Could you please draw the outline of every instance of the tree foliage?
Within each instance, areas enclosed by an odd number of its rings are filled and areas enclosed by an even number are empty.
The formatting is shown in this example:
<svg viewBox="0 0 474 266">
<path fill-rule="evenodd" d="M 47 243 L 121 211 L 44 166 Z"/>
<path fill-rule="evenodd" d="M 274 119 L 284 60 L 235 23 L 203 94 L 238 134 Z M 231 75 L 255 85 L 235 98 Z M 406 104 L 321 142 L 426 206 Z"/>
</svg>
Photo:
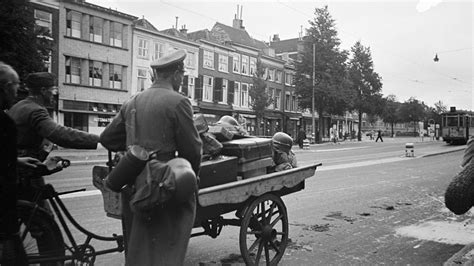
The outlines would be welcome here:
<svg viewBox="0 0 474 266">
<path fill-rule="evenodd" d="M 29 73 L 33 72 L 44 71 L 45 67 L 44 62 L 48 58 L 51 47 L 51 43 L 50 38 L 45 38 L 49 33 L 41 31 L 41 28 L 35 27 L 34 11 L 28 1 L 24 0 L 4 0 L 0 6 L 0 32 L 2 36 L 0 43 L 0 60 L 12 66 L 18 73 L 23 80 Z"/>
<path fill-rule="evenodd" d="M 381 114 L 383 111 L 383 100 L 380 92 L 382 87 L 381 77 L 374 70 L 373 62 L 370 48 L 362 45 L 360 41 L 357 41 L 351 49 L 352 57 L 349 62 L 349 77 L 354 97 L 352 108 L 358 112 L 359 118 L 359 125 L 362 125 L 362 113 L 373 114 Z M 361 141 L 361 129 L 359 126 L 358 140 Z"/>
<path fill-rule="evenodd" d="M 267 85 L 265 80 L 263 76 L 264 76 L 265 70 L 260 59 L 258 59 L 257 62 L 256 72 L 253 78 L 253 87 L 249 90 L 250 100 L 251 98 L 250 105 L 251 108 L 255 113 L 259 125 L 264 116 L 264 113 L 267 108 L 273 101 L 273 100 L 267 91 Z"/>
<path fill-rule="evenodd" d="M 330 14 L 327 5 L 323 8 L 316 8 L 314 12 L 314 20 L 309 21 L 310 26 L 303 41 L 304 48 L 300 55 L 300 59 L 296 63 L 295 83 L 296 87 L 295 91 L 299 98 L 299 106 L 303 109 L 308 109 L 318 112 L 321 119 L 324 114 L 338 114 L 342 115 L 349 105 L 350 96 L 348 90 L 346 65 L 347 57 L 347 52 L 340 49 L 340 43 L 335 25 L 335 21 Z M 323 132 L 323 123 L 319 123 L 319 133 Z M 315 75 L 315 87 L 313 96 L 313 71 Z M 314 96 L 315 110 L 312 110 L 312 100 Z M 313 55 L 313 44 L 315 47 L 316 53 Z M 315 66 L 313 70 L 313 61 Z"/>
<path fill-rule="evenodd" d="M 390 123 L 391 127 L 391 135 L 393 138 L 394 132 L 394 124 L 401 122 L 398 111 L 400 107 L 401 103 L 397 101 L 397 99 L 395 95 L 391 94 L 384 98 L 383 97 L 384 103 L 384 107 L 382 112 L 380 116 L 386 123 Z"/>
<path fill-rule="evenodd" d="M 411 97 L 411 98 L 400 105 L 399 112 L 400 117 L 403 122 L 413 122 L 414 126 L 414 133 L 416 133 L 417 123 L 418 122 L 423 121 L 425 117 L 425 105 L 417 100 L 415 97 Z"/>
</svg>

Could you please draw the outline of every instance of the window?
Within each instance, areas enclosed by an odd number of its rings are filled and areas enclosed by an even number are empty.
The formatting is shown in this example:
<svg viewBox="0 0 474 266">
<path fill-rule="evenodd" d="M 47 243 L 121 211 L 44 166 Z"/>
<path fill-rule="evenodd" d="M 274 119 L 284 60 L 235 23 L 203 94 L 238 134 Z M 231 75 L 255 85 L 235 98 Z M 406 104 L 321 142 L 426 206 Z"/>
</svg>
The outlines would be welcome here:
<svg viewBox="0 0 474 266">
<path fill-rule="evenodd" d="M 89 40 L 95 42 L 102 43 L 103 27 L 103 21 L 101 18 L 95 17 L 90 17 L 90 27 Z"/>
<path fill-rule="evenodd" d="M 228 72 L 228 56 L 220 54 L 218 54 L 219 60 L 219 66 L 218 70 L 222 72 Z"/>
<path fill-rule="evenodd" d="M 203 67 L 206 68 L 210 69 L 214 69 L 214 52 L 209 51 L 205 50 L 204 49 L 204 54 Z"/>
<path fill-rule="evenodd" d="M 285 105 L 284 109 L 286 110 L 290 110 L 291 108 L 290 104 L 291 104 L 290 98 L 290 94 L 288 93 L 286 93 L 285 96 Z"/>
<path fill-rule="evenodd" d="M 241 74 L 245 75 L 249 75 L 249 57 L 247 56 L 243 56 L 241 57 L 242 63 L 241 70 Z"/>
<path fill-rule="evenodd" d="M 285 73 L 285 84 L 288 85 L 293 85 L 293 77 L 291 73 Z"/>
<path fill-rule="evenodd" d="M 66 82 L 69 83 L 80 84 L 81 76 L 81 59 L 72 57 L 66 57 Z"/>
<path fill-rule="evenodd" d="M 37 27 L 40 31 L 40 34 L 48 33 L 46 32 L 52 33 L 52 15 L 51 13 L 40 10 L 36 10 L 35 8 L 34 12 L 35 22 Z"/>
<path fill-rule="evenodd" d="M 275 71 L 274 69 L 268 69 L 268 73 L 267 80 L 272 81 L 274 81 Z"/>
<path fill-rule="evenodd" d="M 277 89 L 276 89 L 274 101 L 275 105 L 275 109 L 280 110 L 281 108 L 280 103 L 281 105 L 281 90 Z"/>
<path fill-rule="evenodd" d="M 240 84 L 239 82 L 235 82 L 234 85 L 234 102 L 233 104 L 237 106 L 240 106 Z"/>
<path fill-rule="evenodd" d="M 52 57 L 52 53 L 51 49 L 48 53 L 48 57 L 45 61 L 44 59 L 44 71 L 49 72 L 51 73 L 52 69 L 51 67 Z"/>
<path fill-rule="evenodd" d="M 102 62 L 94 61 L 89 61 L 89 85 L 92 86 L 102 86 Z"/>
<path fill-rule="evenodd" d="M 281 83 L 282 79 L 282 73 L 281 71 L 277 71 L 276 74 L 275 78 L 275 82 L 280 83 Z"/>
<path fill-rule="evenodd" d="M 109 67 L 109 86 L 110 88 L 121 89 L 122 87 L 122 67 L 123 66 L 110 64 Z"/>
<path fill-rule="evenodd" d="M 158 59 L 162 57 L 164 53 L 164 45 L 161 43 L 154 43 L 154 55 L 153 60 L 154 60 Z"/>
<path fill-rule="evenodd" d="M 147 77 L 147 69 L 138 69 L 138 73 L 137 76 L 138 80 L 137 85 L 138 86 L 137 89 L 138 92 L 143 91 L 145 89 Z"/>
<path fill-rule="evenodd" d="M 240 55 L 236 53 L 234 53 L 233 56 L 233 72 L 236 73 L 240 73 Z"/>
<path fill-rule="evenodd" d="M 188 96 L 192 99 L 194 99 L 195 91 L 195 78 L 190 76 L 188 78 Z"/>
<path fill-rule="evenodd" d="M 297 102 L 296 97 L 297 96 L 293 95 L 291 97 L 291 108 L 292 106 L 291 110 L 293 111 L 296 111 L 297 109 Z"/>
<path fill-rule="evenodd" d="M 269 88 L 268 91 L 268 93 L 271 99 L 274 100 L 275 94 L 275 90 L 273 88 Z M 272 101 L 268 108 L 270 109 L 274 109 L 274 101 Z"/>
<path fill-rule="evenodd" d="M 241 94 L 240 101 L 241 99 L 240 105 L 244 107 L 248 107 L 248 84 L 242 83 L 241 86 Z"/>
<path fill-rule="evenodd" d="M 123 25 L 120 23 L 114 22 L 110 22 L 110 45 L 118 47 L 122 47 L 123 37 Z"/>
<path fill-rule="evenodd" d="M 64 126 L 69 127 L 83 131 L 87 132 L 88 130 L 88 126 L 89 122 L 88 118 L 88 114 L 78 113 L 73 113 L 67 112 L 65 113 L 64 114 Z"/>
<path fill-rule="evenodd" d="M 70 11 L 67 13 L 66 30 L 66 35 L 72 37 L 81 38 L 81 18 L 82 18 L 80 13 L 74 11 Z"/>
<path fill-rule="evenodd" d="M 257 64 L 257 59 L 252 57 L 250 59 L 250 75 L 253 76 L 257 74 L 256 72 Z"/>
<path fill-rule="evenodd" d="M 209 76 L 204 76 L 204 83 L 203 90 L 204 88 L 203 97 L 203 101 L 207 101 L 211 102 L 212 101 L 213 85 L 213 78 Z"/>
<path fill-rule="evenodd" d="M 222 95 L 220 100 L 219 98 L 219 102 L 223 103 L 227 103 L 228 87 L 228 80 L 224 79 L 222 81 Z"/>
<path fill-rule="evenodd" d="M 138 55 L 139 57 L 148 59 L 148 40 L 142 39 L 138 39 Z"/>
<path fill-rule="evenodd" d="M 187 52 L 186 61 L 185 59 L 185 64 L 186 68 L 189 68 L 194 69 L 195 67 L 195 53 L 193 52 Z"/>
</svg>

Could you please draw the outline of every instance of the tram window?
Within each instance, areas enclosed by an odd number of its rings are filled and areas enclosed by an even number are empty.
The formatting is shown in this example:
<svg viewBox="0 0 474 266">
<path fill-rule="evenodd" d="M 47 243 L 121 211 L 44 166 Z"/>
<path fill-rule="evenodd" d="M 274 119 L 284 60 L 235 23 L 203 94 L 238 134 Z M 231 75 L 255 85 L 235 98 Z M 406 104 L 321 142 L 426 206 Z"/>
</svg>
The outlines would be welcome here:
<svg viewBox="0 0 474 266">
<path fill-rule="evenodd" d="M 458 117 L 456 116 L 451 116 L 447 117 L 447 126 L 458 126 Z"/>
<path fill-rule="evenodd" d="M 464 121 L 465 119 L 462 115 L 459 120 L 459 125 L 460 127 L 464 127 Z"/>
</svg>

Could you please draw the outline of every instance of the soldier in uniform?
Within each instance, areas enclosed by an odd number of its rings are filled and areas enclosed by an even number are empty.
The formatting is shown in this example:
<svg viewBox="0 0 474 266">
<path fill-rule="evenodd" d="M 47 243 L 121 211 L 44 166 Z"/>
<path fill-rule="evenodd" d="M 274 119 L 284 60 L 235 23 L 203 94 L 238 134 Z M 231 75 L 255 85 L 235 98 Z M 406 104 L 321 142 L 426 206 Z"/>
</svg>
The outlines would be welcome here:
<svg viewBox="0 0 474 266">
<path fill-rule="evenodd" d="M 189 100 L 178 92 L 184 77 L 184 66 L 183 61 L 186 56 L 186 51 L 178 50 L 156 60 L 151 64 L 154 74 L 154 81 L 151 87 L 136 95 L 122 106 L 121 110 L 100 136 L 100 142 L 108 149 L 114 151 L 125 150 L 129 145 L 137 144 L 149 151 L 159 151 L 158 160 L 167 161 L 175 157 L 176 151 L 178 156 L 188 160 L 197 177 L 200 169 L 202 145 L 198 132 L 193 122 L 193 115 L 192 106 Z M 127 246 L 126 265 L 183 265 L 185 255 L 196 213 L 196 197 L 192 192 L 186 202 L 180 203 L 172 201 L 166 203 L 159 211 L 153 212 L 145 218 L 131 212 L 129 205 L 131 184 L 122 189 L 122 214 L 125 230 L 125 238 Z M 134 115 L 136 129 L 129 128 Z M 135 115 L 131 110 L 136 109 Z"/>
<path fill-rule="evenodd" d="M 36 72 L 28 75 L 25 82 L 29 92 L 29 96 L 15 104 L 8 113 L 15 122 L 18 134 L 17 141 L 18 156 L 27 156 L 35 158 L 40 161 L 44 161 L 48 155 L 50 150 L 44 150 L 45 143 L 51 142 L 65 148 L 84 149 L 96 149 L 98 144 L 99 136 L 57 124 L 50 116 L 45 106 L 50 104 L 54 101 L 53 97 L 57 92 L 57 87 L 55 87 L 55 78 L 53 74 L 46 72 Z M 20 195 L 21 199 L 31 200 L 35 193 L 35 189 L 31 181 L 35 179 L 35 184 L 40 185 L 44 184 L 43 178 L 38 176 L 32 171 L 23 167 L 19 167 L 18 171 L 21 182 Z"/>
</svg>

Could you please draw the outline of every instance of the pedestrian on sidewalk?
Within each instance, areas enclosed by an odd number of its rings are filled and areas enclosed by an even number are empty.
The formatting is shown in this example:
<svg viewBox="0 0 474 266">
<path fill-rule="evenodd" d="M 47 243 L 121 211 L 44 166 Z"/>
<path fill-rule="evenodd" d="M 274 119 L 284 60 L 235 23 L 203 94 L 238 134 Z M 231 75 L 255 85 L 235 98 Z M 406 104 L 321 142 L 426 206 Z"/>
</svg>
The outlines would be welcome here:
<svg viewBox="0 0 474 266">
<path fill-rule="evenodd" d="M 381 142 L 383 142 L 383 138 L 382 137 L 383 133 L 382 133 L 381 129 L 378 129 L 378 135 L 377 133 L 376 143 L 380 138 Z"/>
<path fill-rule="evenodd" d="M 306 138 L 306 134 L 303 128 L 300 127 L 297 138 L 298 146 L 299 144 L 300 149 L 303 149 L 303 143 Z"/>
</svg>

